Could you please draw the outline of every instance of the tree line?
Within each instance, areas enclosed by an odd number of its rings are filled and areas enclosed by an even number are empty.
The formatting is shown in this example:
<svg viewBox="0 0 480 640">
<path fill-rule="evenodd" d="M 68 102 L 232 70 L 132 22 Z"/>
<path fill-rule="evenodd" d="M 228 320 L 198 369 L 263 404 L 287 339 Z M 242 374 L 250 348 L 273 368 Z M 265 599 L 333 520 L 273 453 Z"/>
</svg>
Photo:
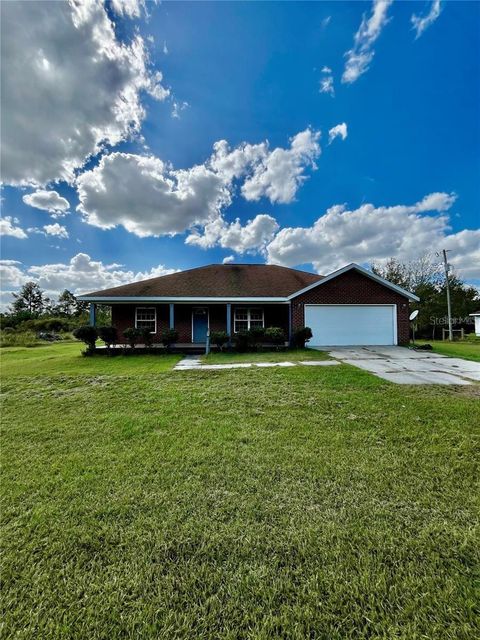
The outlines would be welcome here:
<svg viewBox="0 0 480 640">
<path fill-rule="evenodd" d="M 420 299 L 420 303 L 411 303 L 411 311 L 418 309 L 419 313 L 416 320 L 417 336 L 429 339 L 442 339 L 442 329 L 448 327 L 446 279 L 442 262 L 435 260 L 432 256 L 427 254 L 416 260 L 405 262 L 392 258 L 385 263 L 372 263 L 371 267 L 373 272 L 385 279 L 417 295 Z M 454 271 L 450 268 L 449 277 L 453 324 L 454 329 L 464 329 L 466 333 L 472 332 L 474 328 L 473 318 L 468 315 L 480 310 L 480 294 L 476 288 L 463 282 Z"/>
</svg>

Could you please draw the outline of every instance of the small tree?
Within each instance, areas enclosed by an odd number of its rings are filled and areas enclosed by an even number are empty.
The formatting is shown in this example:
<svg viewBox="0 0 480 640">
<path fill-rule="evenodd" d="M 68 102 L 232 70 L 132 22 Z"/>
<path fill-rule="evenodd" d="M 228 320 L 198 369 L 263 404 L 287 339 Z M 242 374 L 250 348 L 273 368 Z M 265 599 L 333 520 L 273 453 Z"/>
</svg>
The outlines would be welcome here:
<svg viewBox="0 0 480 640">
<path fill-rule="evenodd" d="M 137 345 L 141 337 L 141 330 L 135 327 L 131 327 L 124 330 L 123 335 L 129 344 L 132 350 Z"/>
<path fill-rule="evenodd" d="M 38 284 L 33 281 L 29 281 L 23 285 L 18 293 L 13 293 L 14 301 L 12 307 L 13 313 L 16 314 L 26 311 L 33 315 L 39 315 L 44 310 L 45 300 L 44 293 Z"/>
<path fill-rule="evenodd" d="M 161 335 L 161 339 L 162 343 L 167 350 L 170 350 L 172 344 L 178 342 L 179 335 L 177 330 L 172 329 L 165 329 Z"/>
<path fill-rule="evenodd" d="M 75 338 L 83 342 L 88 346 L 84 353 L 86 355 L 92 355 L 95 350 L 95 343 L 97 339 L 98 335 L 97 329 L 93 326 L 88 325 L 84 325 L 74 330 L 73 334 Z"/>
<path fill-rule="evenodd" d="M 98 333 L 101 340 L 103 340 L 107 348 L 107 350 L 110 354 L 112 344 L 115 344 L 117 341 L 117 331 L 116 327 L 110 326 L 104 326 L 98 328 Z"/>
<path fill-rule="evenodd" d="M 216 346 L 221 351 L 226 343 L 227 344 L 229 340 L 229 335 L 224 331 L 218 331 L 214 332 L 211 332 L 210 339 L 212 344 Z"/>
<path fill-rule="evenodd" d="M 270 327 L 265 330 L 265 339 L 277 347 L 285 342 L 285 334 L 283 330 L 279 327 Z"/>
<path fill-rule="evenodd" d="M 313 337 L 312 330 L 308 327 L 303 327 L 293 332 L 293 339 L 294 345 L 298 348 L 305 348 L 305 344 Z"/>
</svg>

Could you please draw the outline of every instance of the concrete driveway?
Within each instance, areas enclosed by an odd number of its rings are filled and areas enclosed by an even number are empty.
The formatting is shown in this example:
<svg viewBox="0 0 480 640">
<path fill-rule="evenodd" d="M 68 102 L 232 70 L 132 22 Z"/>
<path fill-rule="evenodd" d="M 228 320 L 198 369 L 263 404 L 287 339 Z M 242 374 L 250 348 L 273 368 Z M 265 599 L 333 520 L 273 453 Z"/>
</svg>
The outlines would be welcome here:
<svg viewBox="0 0 480 640">
<path fill-rule="evenodd" d="M 393 346 L 378 346 L 358 347 L 352 346 L 350 347 L 323 347 L 319 350 L 326 351 L 334 358 L 368 371 L 386 380 L 399 384 L 423 384 L 464 385 L 472 384 L 472 381 L 480 381 L 480 364 L 472 361 L 444 356 L 430 352 L 422 351 L 417 351 L 403 347 Z"/>
</svg>

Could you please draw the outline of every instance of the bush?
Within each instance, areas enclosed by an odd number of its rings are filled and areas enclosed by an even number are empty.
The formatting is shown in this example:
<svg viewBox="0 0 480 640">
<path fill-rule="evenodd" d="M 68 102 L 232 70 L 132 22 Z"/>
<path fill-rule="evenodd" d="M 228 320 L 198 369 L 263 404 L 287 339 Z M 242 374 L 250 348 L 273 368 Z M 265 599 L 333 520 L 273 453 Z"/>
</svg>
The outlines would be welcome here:
<svg viewBox="0 0 480 640">
<path fill-rule="evenodd" d="M 239 352 L 244 352 L 248 351 L 248 350 L 251 345 L 251 338 L 248 331 L 241 331 L 233 335 L 233 342 L 235 350 Z"/>
<path fill-rule="evenodd" d="M 265 337 L 266 341 L 274 345 L 279 345 L 284 344 L 285 340 L 285 334 L 283 330 L 279 327 L 270 327 L 265 330 Z"/>
<path fill-rule="evenodd" d="M 141 340 L 142 340 L 146 348 L 151 348 L 153 341 L 153 335 L 150 331 L 149 329 L 143 328 L 144 329 L 139 329 L 140 333 Z"/>
<path fill-rule="evenodd" d="M 116 343 L 118 338 L 117 337 L 117 331 L 116 327 L 110 326 L 102 326 L 104 327 L 99 327 L 98 332 L 100 339 L 104 341 L 108 351 L 110 351 L 111 345 Z"/>
<path fill-rule="evenodd" d="M 25 320 L 19 323 L 18 328 L 19 330 L 52 332 L 68 331 L 72 329 L 72 322 L 64 318 L 51 317 L 49 318 L 42 318 Z"/>
<path fill-rule="evenodd" d="M 142 330 L 135 327 L 131 327 L 124 330 L 123 335 L 129 344 L 133 350 L 139 342 L 142 337 Z"/>
<path fill-rule="evenodd" d="M 211 344 L 215 345 L 220 351 L 229 340 L 229 335 L 224 331 L 217 331 L 215 332 L 211 332 L 210 336 L 210 340 Z"/>
<path fill-rule="evenodd" d="M 311 329 L 308 327 L 304 327 L 296 330 L 293 334 L 293 342 L 295 347 L 300 348 L 305 348 L 305 345 L 313 336 Z"/>
<path fill-rule="evenodd" d="M 83 342 L 88 346 L 85 352 L 84 351 L 85 355 L 90 355 L 94 353 L 95 349 L 95 343 L 98 337 L 97 329 L 93 326 L 89 325 L 86 325 L 79 327 L 72 332 L 75 338 Z"/>
<path fill-rule="evenodd" d="M 171 329 L 167 329 L 162 332 L 161 339 L 163 345 L 168 349 L 170 348 L 172 344 L 178 342 L 179 336 L 178 331 Z"/>
<path fill-rule="evenodd" d="M 250 345 L 256 350 L 260 344 L 264 341 L 265 335 L 265 328 L 257 326 L 259 327 L 253 327 L 247 332 L 249 336 L 250 341 Z"/>
</svg>

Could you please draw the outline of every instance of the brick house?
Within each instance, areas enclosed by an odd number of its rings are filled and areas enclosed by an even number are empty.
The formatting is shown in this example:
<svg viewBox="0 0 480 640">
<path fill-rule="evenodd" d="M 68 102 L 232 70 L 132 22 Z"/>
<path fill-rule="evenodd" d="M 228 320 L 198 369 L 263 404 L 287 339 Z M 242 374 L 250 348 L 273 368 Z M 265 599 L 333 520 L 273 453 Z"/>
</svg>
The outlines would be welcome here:
<svg viewBox="0 0 480 640">
<path fill-rule="evenodd" d="M 267 327 L 281 327 L 289 338 L 298 327 L 309 326 L 313 331 L 312 346 L 355 345 L 392 345 L 408 343 L 409 337 L 409 300 L 419 301 L 415 295 L 355 264 L 351 264 L 326 276 L 274 265 L 250 264 L 226 264 L 205 266 L 84 295 L 80 299 L 91 303 L 91 322 L 95 323 L 96 304 L 112 305 L 112 324 L 117 328 L 120 338 L 127 327 L 150 328 L 155 342 L 160 342 L 162 331 L 172 327 L 179 332 L 179 346 L 199 346 L 205 344 L 208 331 L 225 331 L 230 335 L 256 326 Z"/>
</svg>

